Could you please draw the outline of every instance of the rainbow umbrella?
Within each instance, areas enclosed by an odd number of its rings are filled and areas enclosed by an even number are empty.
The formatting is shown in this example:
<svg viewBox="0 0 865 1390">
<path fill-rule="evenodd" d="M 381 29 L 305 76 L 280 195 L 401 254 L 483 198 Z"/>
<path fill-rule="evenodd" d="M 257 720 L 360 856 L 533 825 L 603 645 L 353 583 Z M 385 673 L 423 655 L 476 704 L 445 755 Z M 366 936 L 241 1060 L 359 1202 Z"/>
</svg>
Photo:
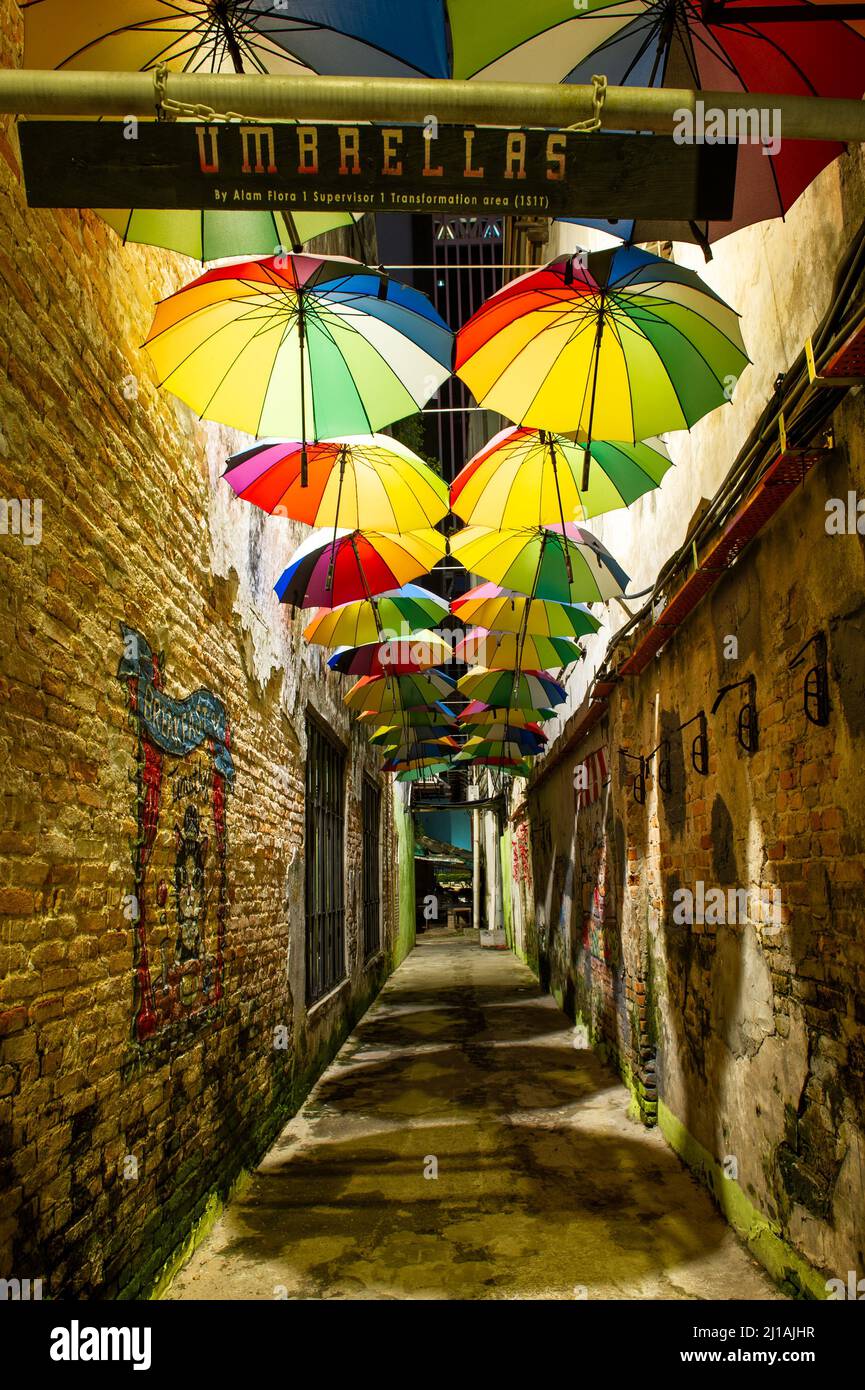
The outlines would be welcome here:
<svg viewBox="0 0 865 1390">
<path fill-rule="evenodd" d="M 546 671 L 504 671 L 473 668 L 457 681 L 457 688 L 463 694 L 488 704 L 503 707 L 514 706 L 520 708 L 534 710 L 540 707 L 558 706 L 566 700 L 566 689 Z"/>
<path fill-rule="evenodd" d="M 378 676 L 419 672 L 444 663 L 452 658 L 450 645 L 438 634 L 422 630 L 406 640 L 382 643 L 375 642 L 356 647 L 340 647 L 328 660 L 327 667 L 341 673 L 357 676 Z"/>
<path fill-rule="evenodd" d="M 530 597 L 567 603 L 604 601 L 623 593 L 630 579 L 605 547 L 589 531 L 568 522 L 565 526 L 528 527 L 500 530 L 489 527 L 466 527 L 449 538 L 451 554 L 470 571 Z"/>
<path fill-rule="evenodd" d="M 455 682 L 438 672 L 432 671 L 428 673 L 389 677 L 361 677 L 349 690 L 343 698 L 346 705 L 350 708 L 365 712 L 371 711 L 384 712 L 432 707 L 443 697 L 452 694 Z"/>
<path fill-rule="evenodd" d="M 387 723 L 389 727 L 400 726 L 418 728 L 438 728 L 442 730 L 449 730 L 455 725 L 456 715 L 448 706 L 438 700 L 429 705 L 407 708 L 400 707 L 387 711 Z M 376 710 L 363 710 L 357 716 L 358 722 L 364 724 L 374 723 L 380 725 L 382 715 Z"/>
<path fill-rule="evenodd" d="M 382 764 L 382 771 L 388 773 L 415 771 L 422 769 L 432 769 L 433 767 L 445 769 L 450 768 L 450 763 L 442 760 L 441 756 L 429 755 L 424 757 L 417 758 L 389 759 Z"/>
<path fill-rule="evenodd" d="M 341 74 L 364 76 L 448 76 L 450 71 L 441 0 L 412 0 L 411 6 L 376 3 L 350 4 L 343 0 L 183 0 L 22 0 L 25 22 L 25 61 L 29 67 L 110 70 L 149 70 L 163 61 L 174 70 Z"/>
<path fill-rule="evenodd" d="M 543 742 L 525 728 L 513 728 L 500 738 L 488 734 L 471 736 L 457 755 L 457 760 L 463 760 L 473 756 L 504 755 L 513 757 L 534 756 L 543 751 Z"/>
<path fill-rule="evenodd" d="M 565 667 L 581 659 L 585 653 L 575 641 L 564 638 L 552 638 L 505 632 L 490 631 L 476 627 L 454 648 L 454 660 L 469 665 L 479 665 L 489 669 L 513 670 L 526 666 L 532 669 L 543 669 L 547 667 Z"/>
<path fill-rule="evenodd" d="M 349 258 L 296 254 L 239 262 L 211 269 L 159 304 L 146 343 L 161 383 L 204 417 L 258 435 L 283 435 L 301 440 L 301 486 L 306 484 L 306 440 L 372 432 L 417 411 L 451 374 L 453 335 L 425 295 Z"/>
<path fill-rule="evenodd" d="M 631 444 L 594 440 L 591 451 L 594 465 L 589 486 L 585 491 L 579 483 L 585 464 L 586 445 L 564 435 L 520 427 L 510 427 L 500 432 L 471 459 L 455 478 L 450 490 L 451 509 L 468 524 L 507 527 L 580 520 L 633 503 L 640 496 L 658 486 L 672 462 L 664 444 L 657 439 Z"/>
<path fill-rule="evenodd" d="M 522 759 L 505 756 L 486 755 L 473 757 L 458 764 L 463 767 L 480 766 L 498 769 L 507 775 L 527 777 L 531 774 L 532 764 L 526 759 Z M 453 759 L 455 765 L 458 759 Z"/>
<path fill-rule="evenodd" d="M 318 610 L 304 630 L 304 637 L 312 643 L 330 647 L 355 646 L 403 638 L 435 625 L 450 611 L 448 603 L 422 586 L 407 584 L 371 599 L 358 600 L 333 609 L 324 607 Z"/>
<path fill-rule="evenodd" d="M 462 620 L 490 630 L 516 632 L 551 637 L 573 637 L 591 634 L 599 629 L 601 623 L 582 604 L 569 604 L 529 597 L 487 581 L 451 601 L 451 611 Z"/>
<path fill-rule="evenodd" d="M 447 487 L 418 456 L 400 442 L 385 435 L 365 435 L 336 440 L 325 440 L 307 445 L 308 485 L 301 486 L 303 444 L 299 441 L 264 440 L 231 457 L 223 476 L 238 496 L 272 514 L 283 515 L 314 526 L 343 526 L 350 529 L 363 528 L 393 532 L 412 531 L 434 526 L 448 513 Z"/>
<path fill-rule="evenodd" d="M 399 782 L 431 782 L 437 780 L 442 775 L 451 770 L 451 762 L 442 761 L 426 764 L 422 767 L 410 767 L 396 775 L 395 780 Z"/>
<path fill-rule="evenodd" d="M 507 722 L 512 726 L 540 724 L 558 716 L 555 710 L 545 707 L 534 709 L 490 705 L 480 700 L 471 700 L 456 717 L 459 727 L 465 729 L 477 726 L 481 728 L 503 721 Z"/>
<path fill-rule="evenodd" d="M 433 528 L 404 535 L 370 531 L 348 531 L 335 528 L 318 530 L 301 543 L 274 587 L 280 601 L 296 607 L 335 607 L 392 590 L 429 571 L 445 555 L 446 539 Z"/>
<path fill-rule="evenodd" d="M 427 738 L 415 737 L 399 739 L 382 745 L 390 760 L 406 760 L 430 756 L 440 759 L 453 752 L 459 751 L 460 746 L 455 739 L 449 736 Z"/>
<path fill-rule="evenodd" d="M 431 724 L 405 725 L 393 723 L 379 726 L 369 737 L 370 745 L 381 746 L 387 749 L 396 746 L 405 741 L 410 731 L 412 737 L 424 743 L 435 743 L 440 739 L 444 742 L 453 737 L 445 732 L 447 726 Z M 448 742 L 444 746 L 451 746 Z"/>
<path fill-rule="evenodd" d="M 546 744 L 548 737 L 536 722 L 530 721 L 521 710 L 502 710 L 500 721 L 483 724 L 467 723 L 460 727 L 470 734 L 472 738 L 495 740 L 506 740 L 519 732 L 533 735 L 540 745 Z M 468 742 L 464 746 L 468 747 Z"/>
<path fill-rule="evenodd" d="M 477 310 L 457 334 L 455 369 L 480 404 L 524 425 L 576 435 L 586 443 L 581 488 L 586 492 L 593 439 L 641 441 L 671 430 L 689 428 L 705 414 L 726 402 L 748 361 L 736 313 L 691 270 L 631 246 L 581 256 L 563 256 L 506 284 Z"/>
</svg>

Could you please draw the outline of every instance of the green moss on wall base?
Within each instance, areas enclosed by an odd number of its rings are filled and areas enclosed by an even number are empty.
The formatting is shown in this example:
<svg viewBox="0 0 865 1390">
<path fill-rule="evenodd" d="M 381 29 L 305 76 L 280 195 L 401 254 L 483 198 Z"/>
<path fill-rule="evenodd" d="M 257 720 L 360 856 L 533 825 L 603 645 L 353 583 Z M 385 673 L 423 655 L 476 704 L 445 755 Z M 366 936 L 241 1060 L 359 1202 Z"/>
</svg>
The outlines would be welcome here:
<svg viewBox="0 0 865 1390">
<path fill-rule="evenodd" d="M 786 1241 L 777 1226 L 751 1203 L 736 1181 L 727 1177 L 718 1161 L 699 1144 L 660 1099 L 658 1105 L 658 1122 L 665 1139 L 696 1176 L 707 1186 L 728 1222 L 785 1293 L 795 1298 L 821 1300 L 827 1299 L 826 1276 L 808 1263 Z"/>
</svg>

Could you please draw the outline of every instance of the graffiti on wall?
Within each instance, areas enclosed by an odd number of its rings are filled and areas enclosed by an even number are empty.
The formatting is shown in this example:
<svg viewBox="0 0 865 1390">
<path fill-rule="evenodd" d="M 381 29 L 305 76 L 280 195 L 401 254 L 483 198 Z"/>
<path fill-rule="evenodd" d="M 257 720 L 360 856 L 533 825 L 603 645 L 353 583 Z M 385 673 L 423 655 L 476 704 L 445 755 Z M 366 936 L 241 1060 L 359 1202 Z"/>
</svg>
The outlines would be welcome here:
<svg viewBox="0 0 865 1390">
<path fill-rule="evenodd" d="M 173 699 L 163 691 L 162 662 L 141 634 L 121 623 L 123 651 L 117 674 L 127 690 L 129 720 L 137 735 L 135 838 L 132 854 L 134 886 L 124 909 L 133 929 L 134 1014 L 133 1035 L 137 1043 L 202 1022 L 215 1012 L 223 996 L 226 922 L 228 917 L 226 799 L 235 776 L 230 751 L 230 727 L 225 708 L 211 691 L 201 688 L 182 699 Z"/>
<path fill-rule="evenodd" d="M 531 852 L 529 823 L 527 817 L 522 817 L 515 826 L 512 837 L 512 858 L 513 876 L 514 882 L 524 884 L 531 890 L 532 875 L 531 870 Z"/>
<path fill-rule="evenodd" d="M 598 749 L 579 764 L 575 772 L 577 857 L 581 868 L 581 900 L 582 946 L 594 959 L 612 965 L 617 947 L 618 936 L 615 930 L 615 895 L 609 871 L 606 824 L 610 787 L 606 749 Z"/>
</svg>

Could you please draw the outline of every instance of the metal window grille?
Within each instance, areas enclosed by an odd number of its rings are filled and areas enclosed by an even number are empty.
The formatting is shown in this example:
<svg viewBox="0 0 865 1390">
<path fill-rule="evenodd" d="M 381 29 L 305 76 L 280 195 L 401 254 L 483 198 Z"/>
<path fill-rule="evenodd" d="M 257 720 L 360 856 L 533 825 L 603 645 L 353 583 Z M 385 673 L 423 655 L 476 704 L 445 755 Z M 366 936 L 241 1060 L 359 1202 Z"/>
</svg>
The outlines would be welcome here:
<svg viewBox="0 0 865 1390">
<path fill-rule="evenodd" d="M 305 817 L 306 836 L 305 859 L 306 886 L 305 897 L 305 924 L 306 999 L 309 1004 L 324 996 L 345 977 L 344 908 L 344 754 L 312 720 L 307 720 L 307 741 Z"/>
<path fill-rule="evenodd" d="M 362 867 L 363 903 L 363 936 L 364 958 L 368 959 L 379 950 L 381 943 L 380 866 L 380 818 L 381 800 L 379 788 L 368 778 L 364 778 L 362 794 L 362 826 L 363 844 Z"/>
</svg>

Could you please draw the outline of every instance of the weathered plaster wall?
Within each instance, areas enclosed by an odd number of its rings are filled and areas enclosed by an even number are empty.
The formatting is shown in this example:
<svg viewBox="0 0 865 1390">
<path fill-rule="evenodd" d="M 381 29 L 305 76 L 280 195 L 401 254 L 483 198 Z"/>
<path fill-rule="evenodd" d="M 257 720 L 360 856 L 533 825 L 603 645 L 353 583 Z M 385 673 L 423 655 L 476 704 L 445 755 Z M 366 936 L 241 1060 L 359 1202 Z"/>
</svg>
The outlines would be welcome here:
<svg viewBox="0 0 865 1390">
<path fill-rule="evenodd" d="M 0 1275 L 44 1278 L 45 1295 L 141 1295 L 273 1136 L 412 939 L 401 922 L 394 814 L 389 789 L 382 796 L 383 952 L 365 963 L 360 942 L 361 779 L 365 770 L 379 781 L 378 759 L 351 727 L 340 699 L 346 682 L 324 673 L 322 652 L 300 643 L 301 621 L 277 603 L 271 586 L 302 531 L 239 502 L 219 479 L 226 455 L 246 440 L 200 421 L 174 397 L 157 391 L 154 371 L 141 347 L 156 301 L 198 272 L 180 257 L 123 244 L 94 213 L 28 211 L 21 186 L 14 122 L 0 127 L 0 495 L 42 500 L 42 543 L 0 535 L 0 748 L 3 754 L 0 847 Z M 178 699 L 203 686 L 224 703 L 230 723 L 235 780 L 225 799 L 227 903 L 222 999 L 194 1024 L 185 1018 L 141 1044 L 134 1037 L 133 925 L 129 912 L 136 835 L 136 728 L 129 722 L 127 684 L 117 679 L 122 621 L 142 634 L 160 660 L 164 692 Z M 307 711 L 311 706 L 346 747 L 346 983 L 310 1011 L 304 1004 L 304 773 Z M 21 25 L 17 4 L 0 0 L 0 64 L 20 61 Z M 216 845 L 212 829 L 204 857 L 207 892 Z M 166 783 L 161 815 L 173 816 Z"/>
<path fill-rule="evenodd" d="M 836 453 L 819 466 L 644 672 L 615 688 L 606 718 L 528 791 L 534 905 L 517 898 L 522 933 L 537 932 L 540 976 L 630 1083 L 636 1115 L 661 1125 L 670 1142 L 711 1186 L 721 1205 L 758 1255 L 790 1290 L 823 1297 L 826 1278 L 865 1268 L 865 944 L 865 828 L 860 785 L 865 733 L 865 542 L 860 534 L 826 534 L 826 499 L 865 494 L 865 406 L 859 390 L 835 413 Z M 782 372 L 825 310 L 838 257 L 865 210 L 859 154 L 827 170 L 786 223 L 753 229 L 719 246 L 704 274 L 743 314 L 743 332 L 756 364 L 743 377 L 734 402 L 670 445 L 678 466 L 660 489 L 630 511 L 590 523 L 643 588 L 682 539 L 701 496 L 711 497 Z M 720 686 L 755 673 L 761 745 L 752 756 L 734 738 L 741 693 L 733 692 L 709 720 L 709 775 L 700 777 L 689 761 L 695 726 L 680 734 L 677 726 L 711 704 Z M 807 722 L 802 708 L 803 667 L 789 672 L 790 658 L 820 628 L 828 638 L 831 717 L 825 729 Z M 753 895 L 737 921 L 676 920 L 677 893 L 698 883 Z M 660 790 L 654 765 L 642 807 L 631 796 L 635 764 L 620 761 L 619 750 L 648 754 L 666 735 L 671 741 L 671 788 Z M 596 802 L 576 807 L 574 766 L 600 748 L 607 749 L 611 776 Z M 609 627 L 574 676 L 564 717 L 579 704 L 606 645 Z M 759 890 L 781 894 L 778 921 L 759 905 Z M 724 655 L 727 635 L 737 638 L 738 653 Z M 611 604 L 613 627 L 623 619 Z"/>
</svg>

